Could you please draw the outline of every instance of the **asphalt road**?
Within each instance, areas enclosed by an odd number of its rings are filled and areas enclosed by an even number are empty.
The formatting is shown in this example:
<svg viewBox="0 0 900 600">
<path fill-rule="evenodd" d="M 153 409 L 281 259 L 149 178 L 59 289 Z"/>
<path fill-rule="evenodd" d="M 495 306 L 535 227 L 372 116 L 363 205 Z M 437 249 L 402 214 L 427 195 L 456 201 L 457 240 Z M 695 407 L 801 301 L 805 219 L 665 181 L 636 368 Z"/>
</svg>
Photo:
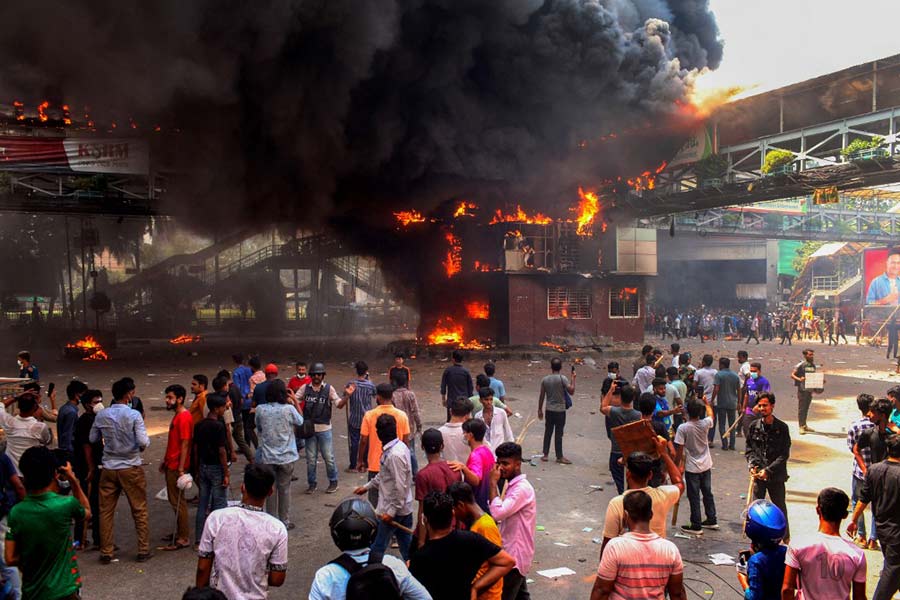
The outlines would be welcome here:
<svg viewBox="0 0 900 600">
<path fill-rule="evenodd" d="M 888 374 L 893 370 L 880 349 L 851 345 L 834 348 L 813 342 L 786 347 L 769 342 L 750 346 L 751 360 L 760 360 L 777 396 L 776 414 L 790 425 L 793 441 L 788 488 L 789 513 L 794 537 L 816 529 L 815 496 L 822 487 L 833 485 L 849 491 L 852 458 L 845 444 L 846 426 L 858 416 L 854 397 L 864 391 L 879 397 L 899 378 Z M 599 390 L 606 368 L 579 367 L 573 410 L 569 411 L 565 442 L 566 455 L 575 463 L 569 466 L 537 462 L 524 470 L 537 490 L 539 531 L 530 587 L 534 598 L 588 599 L 598 562 L 599 546 L 593 540 L 602 536 L 602 523 L 607 502 L 616 494 L 607 466 L 609 447 L 599 409 Z M 173 529 L 173 515 L 168 504 L 151 498 L 165 485 L 157 467 L 164 449 L 169 416 L 163 408 L 162 389 L 171 382 L 188 386 L 192 372 L 213 375 L 220 367 L 230 368 L 228 353 L 200 348 L 197 357 L 173 350 L 170 356 L 123 358 L 99 364 L 40 361 L 44 380 L 60 383 L 75 374 L 108 391 L 111 380 L 127 374 L 135 378 L 147 411 L 147 425 L 154 440 L 145 455 L 151 510 L 151 545 Z M 734 556 L 749 545 L 740 532 L 748 480 L 743 453 L 714 451 L 713 485 L 721 529 L 693 540 L 674 537 L 678 530 L 671 527 L 669 537 L 679 546 L 686 564 L 686 584 L 691 598 L 740 598 L 733 566 L 713 566 L 708 555 L 721 552 Z M 188 549 L 172 553 L 158 552 L 148 563 L 135 563 L 136 543 L 129 509 L 123 496 L 118 508 L 116 542 L 121 548 L 117 562 L 101 567 L 97 553 L 79 554 L 86 598 L 177 598 L 194 580 L 196 556 Z M 315 570 L 338 554 L 325 525 L 333 509 L 365 476 L 342 473 L 349 462 L 344 418 L 335 418 L 335 443 L 341 487 L 337 495 L 305 495 L 305 460 L 296 466 L 302 480 L 293 485 L 292 517 L 299 527 L 290 533 L 289 568 L 285 586 L 271 591 L 270 598 L 305 598 Z M 796 424 L 797 401 L 787 373 L 806 345 L 815 348 L 827 374 L 826 392 L 815 398 L 809 421 L 815 432 L 799 437 Z M 512 407 L 522 417 L 511 419 L 517 435 L 529 416 L 535 413 L 539 379 L 550 370 L 545 361 L 499 360 L 498 375 L 506 384 Z M 410 360 L 414 385 L 428 425 L 439 426 L 444 412 L 439 405 L 438 384 L 445 361 Z M 352 360 L 368 358 L 374 382 L 385 381 L 389 357 L 360 357 L 348 351 L 329 363 L 328 381 L 341 386 L 350 379 Z M 697 363 L 704 352 L 734 357 L 744 342 L 711 342 L 701 345 L 695 340 L 684 340 L 681 347 L 692 352 Z M 295 356 L 307 359 L 299 342 L 262 356 L 286 368 Z M 540 453 L 543 428 L 538 422 L 528 431 L 524 447 L 527 456 Z M 569 566 L 577 574 L 552 580 L 536 574 L 538 570 Z M 868 552 L 870 594 L 881 565 L 880 552 Z M 687 498 L 680 504 L 679 525 L 688 519 Z M 231 487 L 239 495 L 239 467 Z M 324 480 L 324 465 L 319 464 L 320 480 Z"/>
</svg>

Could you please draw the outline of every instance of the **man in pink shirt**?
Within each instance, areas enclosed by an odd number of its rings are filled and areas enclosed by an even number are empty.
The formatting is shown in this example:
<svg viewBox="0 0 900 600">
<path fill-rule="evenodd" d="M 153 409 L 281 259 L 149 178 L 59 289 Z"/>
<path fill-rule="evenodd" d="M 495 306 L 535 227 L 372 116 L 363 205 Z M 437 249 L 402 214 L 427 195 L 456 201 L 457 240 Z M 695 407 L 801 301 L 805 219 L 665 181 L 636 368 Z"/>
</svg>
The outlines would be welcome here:
<svg viewBox="0 0 900 600">
<path fill-rule="evenodd" d="M 653 515 L 652 500 L 648 494 L 641 490 L 635 490 L 624 496 L 623 501 L 628 532 L 611 540 L 603 552 L 590 600 L 626 600 L 636 598 L 663 598 L 667 590 L 670 600 L 686 600 L 686 593 L 683 581 L 683 563 L 677 547 L 670 541 L 662 538 L 650 530 L 650 521 Z"/>
<path fill-rule="evenodd" d="M 522 449 L 520 445 L 513 442 L 506 442 L 494 449 L 497 461 L 490 473 L 490 511 L 493 517 L 498 523 L 505 550 L 515 559 L 516 565 L 504 578 L 502 600 L 531 600 L 526 583 L 526 578 L 534 556 L 534 537 L 536 529 L 536 507 L 535 492 L 525 475 L 521 473 Z M 503 493 L 498 488 L 498 483 L 501 477 L 508 481 Z"/>
<path fill-rule="evenodd" d="M 448 462 L 450 468 L 455 472 L 462 472 L 466 481 L 473 489 L 476 502 L 483 511 L 490 513 L 489 500 L 490 473 L 495 463 L 494 455 L 489 446 L 484 443 L 487 427 L 483 420 L 470 419 L 462 425 L 464 438 L 471 449 L 469 457 L 465 466 L 460 462 Z"/>
<path fill-rule="evenodd" d="M 807 600 L 849 600 L 851 591 L 853 600 L 864 600 L 866 596 L 866 557 L 863 551 L 850 541 L 841 538 L 840 522 L 847 517 L 850 500 L 846 493 L 836 487 L 822 489 L 818 495 L 816 511 L 819 517 L 818 533 L 794 538 L 788 548 L 785 558 L 785 572 L 781 598 L 793 598 L 799 588 L 796 598 Z"/>
</svg>

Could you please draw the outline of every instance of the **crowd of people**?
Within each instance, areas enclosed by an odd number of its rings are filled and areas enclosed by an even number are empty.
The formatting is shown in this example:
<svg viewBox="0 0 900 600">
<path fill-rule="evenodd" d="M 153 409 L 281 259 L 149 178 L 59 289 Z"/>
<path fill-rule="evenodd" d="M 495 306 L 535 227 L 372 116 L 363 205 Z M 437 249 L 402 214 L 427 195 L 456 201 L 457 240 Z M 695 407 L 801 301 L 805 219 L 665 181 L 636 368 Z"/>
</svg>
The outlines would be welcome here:
<svg viewBox="0 0 900 600">
<path fill-rule="evenodd" d="M 374 383 L 365 362 L 355 362 L 356 377 L 338 389 L 327 382 L 325 364 L 297 362 L 290 378 L 282 378 L 277 365 L 235 354 L 233 370 L 192 376 L 189 389 L 175 383 L 165 388 L 165 405 L 172 415 L 161 467 L 175 523 L 158 550 L 172 552 L 192 547 L 198 555 L 195 585 L 183 597 L 190 599 L 257 599 L 286 581 L 295 466 L 306 456 L 306 494 L 318 494 L 318 461 L 324 462 L 328 495 L 340 490 L 332 426 L 334 410 L 347 410 L 347 473 L 366 473 L 366 482 L 336 506 L 328 526 L 340 555 L 317 570 L 308 593 L 310 599 L 376 598 L 513 600 L 530 598 L 528 576 L 534 558 L 538 508 L 534 489 L 522 470 L 523 450 L 510 425 L 505 386 L 492 361 L 473 379 L 457 350 L 439 383 L 447 422 L 426 430 L 403 355 L 396 356 L 387 382 Z M 618 494 L 607 503 L 599 563 L 590 598 L 686 598 L 683 561 L 677 546 L 667 539 L 667 522 L 684 493 L 691 509 L 680 531 L 694 538 L 719 528 L 711 447 L 733 452 L 741 435 L 751 488 L 743 527 L 752 549 L 739 557 L 738 578 L 747 598 L 865 598 L 866 550 L 881 550 L 885 562 L 873 599 L 886 600 L 900 588 L 900 423 L 900 385 L 881 398 L 859 394 L 860 417 L 847 427 L 848 457 L 852 456 L 849 495 L 839 487 L 825 487 L 817 497 L 818 531 L 791 535 L 786 497 L 791 438 L 789 426 L 776 416 L 776 396 L 761 364 L 740 350 L 734 358 L 702 354 L 698 367 L 676 341 L 667 351 L 644 345 L 628 379 L 617 362 L 608 363 L 599 406 L 610 441 L 609 468 Z M 0 598 L 55 599 L 81 597 L 77 552 L 98 551 L 101 565 L 117 557 L 115 514 L 120 495 L 125 494 L 136 530 L 138 563 L 152 558 L 143 454 L 150 444 L 134 379 L 122 378 L 112 383 L 110 405 L 103 406 L 104 393 L 78 380 L 67 382 L 63 406 L 43 407 L 38 370 L 26 352 L 20 374 L 29 380 L 27 391 L 5 401 L 0 417 L 0 529 L 6 537 Z M 567 412 L 572 406 L 577 374 L 563 375 L 561 359 L 553 358 L 537 392 L 537 418 L 544 422 L 542 461 L 549 461 L 552 441 L 557 464 L 571 464 L 563 448 Z M 800 434 L 807 433 L 814 387 L 806 388 L 807 377 L 821 369 L 812 349 L 788 373 L 798 392 Z M 632 450 L 618 432 L 637 424 L 647 435 L 643 449 Z M 232 475 L 241 457 L 240 498 L 231 499 Z M 852 542 L 841 538 L 841 522 L 848 518 Z M 190 504 L 197 505 L 191 530 Z"/>
</svg>

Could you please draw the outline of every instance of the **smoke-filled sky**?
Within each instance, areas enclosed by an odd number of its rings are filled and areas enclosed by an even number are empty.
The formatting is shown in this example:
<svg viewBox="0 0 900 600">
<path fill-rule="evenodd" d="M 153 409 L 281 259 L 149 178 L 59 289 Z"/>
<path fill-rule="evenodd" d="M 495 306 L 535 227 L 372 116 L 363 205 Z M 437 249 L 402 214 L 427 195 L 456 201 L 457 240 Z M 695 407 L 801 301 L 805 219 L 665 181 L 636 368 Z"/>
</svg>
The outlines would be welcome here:
<svg viewBox="0 0 900 600">
<path fill-rule="evenodd" d="M 900 52 L 896 37 L 885 33 L 885 23 L 900 23 L 900 3 L 895 0 L 866 0 L 849 3 L 843 0 L 756 0 L 752 2 L 736 0 L 709 0 L 725 43 L 725 49 L 721 66 L 713 73 L 702 78 L 701 87 L 750 86 L 746 95 L 759 93 Z"/>
<path fill-rule="evenodd" d="M 82 1 L 47 0 L 37 15 L 27 3 L 7 2 L 0 5 L 0 20 L 12 24 L 0 39 L 0 92 L 11 98 L 41 98 L 131 113 L 141 122 L 175 123 L 182 131 L 161 152 L 173 161 L 179 173 L 170 186 L 195 223 L 256 219 L 322 219 L 328 216 L 369 216 L 399 205 L 429 207 L 448 197 L 502 197 L 533 204 L 562 195 L 574 200 L 577 185 L 590 185 L 602 177 L 656 165 L 656 153 L 668 152 L 660 138 L 639 147 L 639 157 L 618 145 L 579 147 L 581 141 L 636 127 L 662 133 L 684 103 L 696 70 L 719 65 L 723 49 L 707 0 L 235 0 Z"/>
</svg>

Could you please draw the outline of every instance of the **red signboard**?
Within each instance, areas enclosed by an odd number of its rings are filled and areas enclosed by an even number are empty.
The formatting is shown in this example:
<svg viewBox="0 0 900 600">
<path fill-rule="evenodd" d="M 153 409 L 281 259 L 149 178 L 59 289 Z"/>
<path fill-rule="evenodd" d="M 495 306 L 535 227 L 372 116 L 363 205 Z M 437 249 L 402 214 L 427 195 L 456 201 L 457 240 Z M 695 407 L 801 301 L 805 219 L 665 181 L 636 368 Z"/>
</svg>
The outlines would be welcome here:
<svg viewBox="0 0 900 600">
<path fill-rule="evenodd" d="M 119 174 L 147 174 L 149 170 L 149 150 L 146 141 L 133 138 L 35 138 L 8 136 L 4 137 L 0 136 L 0 170 L 52 172 L 102 173 Z"/>
</svg>

